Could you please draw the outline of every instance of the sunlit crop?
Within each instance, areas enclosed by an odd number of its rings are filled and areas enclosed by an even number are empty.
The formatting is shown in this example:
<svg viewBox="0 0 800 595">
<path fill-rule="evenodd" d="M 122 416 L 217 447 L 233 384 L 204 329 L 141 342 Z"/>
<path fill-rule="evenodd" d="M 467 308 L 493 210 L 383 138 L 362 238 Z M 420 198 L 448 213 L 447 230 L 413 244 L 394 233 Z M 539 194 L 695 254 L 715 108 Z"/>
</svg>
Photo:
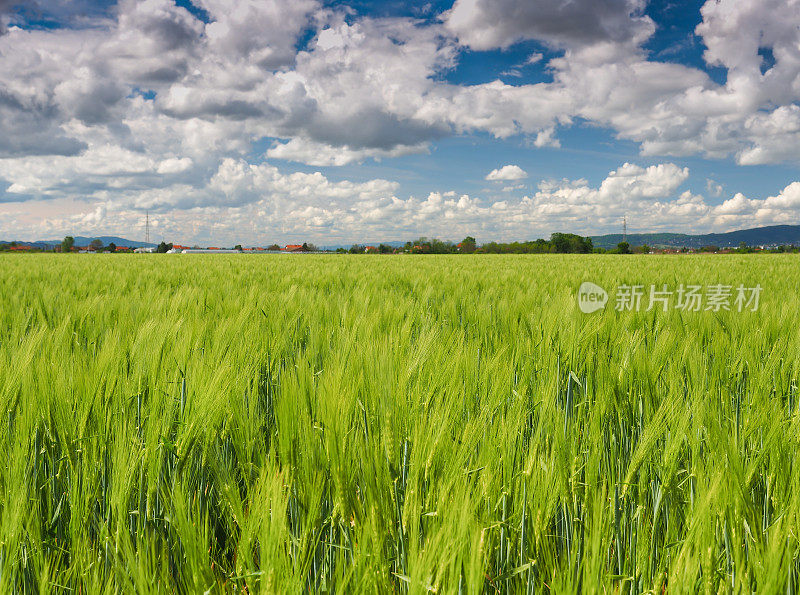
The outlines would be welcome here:
<svg viewBox="0 0 800 595">
<path fill-rule="evenodd" d="M 429 592 L 797 592 L 799 579 L 800 469 L 795 466 L 800 434 L 800 268 L 796 256 L 384 256 L 0 255 L 0 592 L 154 592 Z M 576 306 L 576 289 L 586 280 L 611 288 L 618 284 L 741 283 L 764 286 L 758 312 L 602 311 L 586 316 Z"/>
</svg>

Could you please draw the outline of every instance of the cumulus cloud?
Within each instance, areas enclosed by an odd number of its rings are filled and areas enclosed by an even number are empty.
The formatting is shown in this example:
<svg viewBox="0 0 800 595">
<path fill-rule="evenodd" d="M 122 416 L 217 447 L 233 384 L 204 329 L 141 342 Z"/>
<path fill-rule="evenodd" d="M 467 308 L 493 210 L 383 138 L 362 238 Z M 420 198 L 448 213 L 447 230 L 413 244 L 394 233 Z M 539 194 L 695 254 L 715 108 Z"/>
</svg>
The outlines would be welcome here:
<svg viewBox="0 0 800 595">
<path fill-rule="evenodd" d="M 270 158 L 299 162 L 314 166 L 341 166 L 353 163 L 360 163 L 370 158 L 378 160 L 412 154 L 428 152 L 428 143 L 423 143 L 416 145 L 399 145 L 390 149 L 354 149 L 347 145 L 339 147 L 334 147 L 327 144 L 300 137 L 296 137 L 285 143 L 277 142 L 266 152 L 266 156 Z"/>
<path fill-rule="evenodd" d="M 275 70 L 292 64 L 295 56 L 295 42 L 303 30 L 309 26 L 309 18 L 321 5 L 317 0 L 294 0 L 290 3 L 280 0 L 241 0 L 232 4 L 229 0 L 198 0 L 198 4 L 208 13 L 213 21 L 204 29 L 210 48 L 214 54 L 230 57 L 256 65 L 266 71 Z"/>
<path fill-rule="evenodd" d="M 640 13 L 644 3 L 619 1 L 554 3 L 459 0 L 445 16 L 445 24 L 462 43 L 474 49 L 505 47 L 521 39 L 533 39 L 565 50 L 563 56 L 550 60 L 548 65 L 554 76 L 553 83 L 505 88 L 495 84 L 498 97 L 491 100 L 494 117 L 481 121 L 467 115 L 460 121 L 502 137 L 522 132 L 536 135 L 534 146 L 556 145 L 546 136 L 554 123 L 569 124 L 574 116 L 614 129 L 619 137 L 640 143 L 642 155 L 701 155 L 715 159 L 733 155 L 740 165 L 753 165 L 797 160 L 797 148 L 800 143 L 800 122 L 797 105 L 800 99 L 800 30 L 797 26 L 797 0 L 708 0 L 701 10 L 702 21 L 695 32 L 707 47 L 704 57 L 709 64 L 727 69 L 726 84 L 716 84 L 703 71 L 678 64 L 653 61 L 641 46 L 654 32 L 653 23 Z M 548 98 L 559 98 L 554 110 L 537 110 L 538 120 L 511 100 L 517 94 L 533 103 Z M 768 50 L 775 62 L 765 66 L 763 55 Z M 480 89 L 472 88 L 465 94 L 476 95 Z M 591 25 L 583 23 L 582 18 L 593 20 Z"/>
<path fill-rule="evenodd" d="M 201 184 L 191 184 L 176 174 L 163 187 L 132 189 L 133 183 L 113 191 L 101 183 L 89 198 L 74 190 L 70 202 L 55 197 L 45 202 L 40 198 L 62 183 L 63 168 L 50 178 L 51 187 L 31 186 L 24 188 L 24 178 L 17 182 L 29 195 L 25 210 L 16 209 L 13 203 L 0 204 L 0 236 L 9 232 L 10 226 L 34 239 L 60 233 L 64 228 L 78 229 L 83 233 L 127 233 L 142 228 L 144 210 L 149 208 L 154 235 L 168 234 L 168 238 L 184 242 L 236 243 L 305 240 L 321 244 L 348 243 L 376 237 L 402 239 L 426 234 L 455 240 L 467 235 L 495 239 L 530 239 L 563 230 L 586 234 L 618 231 L 623 214 L 638 229 L 650 231 L 720 231 L 792 221 L 800 215 L 800 182 L 794 182 L 772 197 L 749 198 L 739 192 L 716 205 L 685 188 L 687 171 L 670 163 L 643 166 L 626 163 L 612 171 L 596 186 L 583 179 L 543 180 L 535 193 L 520 196 L 514 187 L 500 199 L 450 191 L 431 191 L 421 195 L 401 196 L 399 183 L 389 180 L 333 181 L 321 173 L 285 172 L 268 163 L 254 165 L 243 159 L 226 158 L 217 165 L 211 178 Z M 125 162 L 117 167 L 128 176 L 145 176 L 162 166 L 119 155 Z M 31 179 L 41 178 L 41 172 L 32 172 Z"/>
<path fill-rule="evenodd" d="M 0 35 L 6 34 L 7 30 L 9 16 L 13 14 L 17 8 L 21 7 L 24 4 L 19 0 L 0 0 Z M 37 3 L 29 0 L 27 3 L 33 8 L 38 8 Z"/>
<path fill-rule="evenodd" d="M 7 32 L 7 26 L 5 21 L 6 15 L 10 13 L 13 7 L 14 0 L 0 0 L 0 36 Z"/>
<path fill-rule="evenodd" d="M 722 185 L 718 184 L 714 179 L 708 178 L 706 181 L 706 190 L 709 195 L 715 197 L 721 196 L 724 189 Z"/>
<path fill-rule="evenodd" d="M 509 164 L 493 170 L 485 177 L 486 180 L 491 181 L 514 181 L 524 179 L 528 177 L 528 174 L 523 169 L 516 165 Z"/>
<path fill-rule="evenodd" d="M 560 147 L 555 130 L 580 118 L 614 129 L 620 137 L 640 143 L 644 155 L 703 155 L 716 158 L 734 155 L 742 165 L 795 159 L 800 130 L 798 76 L 800 39 L 791 17 L 794 0 L 772 0 L 768 11 L 752 0 L 707 2 L 697 31 L 707 45 L 706 60 L 729 69 L 728 83 L 718 86 L 704 72 L 682 65 L 652 61 L 640 45 L 653 33 L 653 23 L 642 12 L 642 0 L 575 1 L 567 3 L 458 0 L 437 24 L 398 18 L 350 18 L 313 0 L 291 2 L 245 0 L 232 8 L 221 0 L 197 0 L 211 19 L 207 24 L 170 0 L 120 1 L 114 19 L 85 30 L 26 31 L 16 28 L 0 41 L 0 155 L 73 154 L 86 149 L 86 139 L 68 132 L 72 120 L 113 133 L 118 144 L 143 144 L 133 133 L 150 127 L 180 129 L 162 118 L 189 122 L 188 130 L 215 127 L 219 144 L 208 147 L 210 152 L 267 137 L 282 139 L 269 151 L 273 156 L 318 165 L 339 165 L 424 151 L 436 140 L 455 133 L 488 132 L 498 138 L 526 134 L 532 147 Z M 441 77 L 459 61 L 459 42 L 474 48 L 504 47 L 524 37 L 566 50 L 547 64 L 554 77 L 550 83 L 507 85 L 499 81 L 475 85 L 454 85 Z M 759 50 L 766 43 L 775 54 L 775 65 L 762 74 Z M 315 33 L 299 52 L 298 39 L 310 28 Z M 144 96 L 154 107 L 147 115 L 136 99 Z M 542 53 L 532 53 L 529 62 L 542 60 Z"/>
<path fill-rule="evenodd" d="M 169 158 L 164 160 L 159 163 L 156 171 L 160 174 L 175 174 L 184 172 L 188 170 L 192 167 L 193 163 L 192 159 L 188 157 L 182 158 Z"/>
<path fill-rule="evenodd" d="M 254 165 L 242 160 L 227 158 L 221 164 L 208 185 L 208 190 L 219 193 L 226 197 L 226 203 L 246 203 L 286 201 L 296 205 L 300 199 L 307 206 L 317 206 L 339 201 L 361 201 L 391 194 L 397 190 L 399 184 L 387 180 L 376 179 L 361 183 L 355 183 L 346 181 L 335 183 L 319 172 L 309 174 L 300 172 L 289 174 L 283 174 L 275 167 L 269 164 Z"/>
<path fill-rule="evenodd" d="M 568 47 L 606 41 L 623 42 L 646 39 L 654 30 L 654 23 L 647 17 L 642 15 L 645 3 L 641 0 L 578 0 L 567 2 L 554 2 L 550 0 L 531 0 L 524 2 L 513 0 L 457 0 L 445 17 L 445 23 L 463 44 L 477 50 L 504 48 L 521 39 L 534 39 L 541 40 L 555 47 Z"/>
<path fill-rule="evenodd" d="M 689 168 L 681 168 L 671 163 L 655 165 L 644 168 L 635 164 L 625 163 L 618 169 L 610 172 L 599 188 L 598 195 L 606 200 L 631 200 L 663 197 L 671 195 L 689 176 Z"/>
<path fill-rule="evenodd" d="M 538 132 L 532 144 L 537 148 L 548 147 L 560 148 L 560 141 L 555 135 L 555 127 L 550 127 Z"/>
</svg>

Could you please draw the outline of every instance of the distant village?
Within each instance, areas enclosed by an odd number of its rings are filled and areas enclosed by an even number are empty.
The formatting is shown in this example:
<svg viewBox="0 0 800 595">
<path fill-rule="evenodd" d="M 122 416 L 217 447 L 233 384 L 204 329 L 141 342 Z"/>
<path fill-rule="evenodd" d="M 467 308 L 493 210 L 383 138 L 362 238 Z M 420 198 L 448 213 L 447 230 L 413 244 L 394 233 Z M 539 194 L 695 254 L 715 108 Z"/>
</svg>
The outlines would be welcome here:
<svg viewBox="0 0 800 595">
<path fill-rule="evenodd" d="M 211 253 L 215 254 L 234 253 L 262 253 L 267 254 L 296 253 L 401 253 L 405 249 L 386 245 L 375 246 L 365 245 L 359 245 L 346 249 L 342 248 L 332 249 L 320 249 L 310 243 L 282 245 L 275 244 L 265 247 L 245 247 L 238 245 L 232 248 L 211 246 L 207 247 L 189 246 L 171 243 L 162 243 L 158 245 L 133 247 L 113 244 L 91 243 L 84 246 L 74 245 L 67 246 L 61 245 L 52 245 L 46 246 L 16 242 L 0 243 L 0 252 L 47 252 L 64 253 L 68 252 L 80 254 L 99 253 L 164 253 L 168 254 L 187 253 Z"/>
<path fill-rule="evenodd" d="M 135 246 L 118 245 L 113 242 L 105 244 L 99 239 L 94 239 L 85 245 L 78 245 L 73 237 L 67 235 L 61 243 L 25 242 L 0 242 L 0 252 L 45 252 L 91 254 L 107 253 L 224 254 L 250 253 L 269 254 L 300 254 L 323 253 L 356 254 L 544 254 L 682 254 L 704 253 L 725 254 L 759 253 L 800 253 L 800 247 L 793 244 L 776 244 L 752 246 L 742 241 L 737 247 L 711 245 L 699 247 L 689 247 L 633 245 L 624 240 L 611 247 L 593 246 L 592 238 L 566 233 L 553 233 L 549 240 L 541 239 L 523 242 L 490 242 L 479 245 L 473 237 L 469 236 L 457 243 L 436 239 L 420 238 L 402 245 L 381 243 L 376 246 L 355 244 L 348 248 L 342 247 L 321 249 L 311 243 L 281 245 L 274 243 L 265 247 L 257 246 L 245 247 L 238 244 L 232 247 L 201 247 L 162 242 L 143 246 L 139 243 Z"/>
<path fill-rule="evenodd" d="M 14 242 L 0 243 L 0 251 L 19 252 L 45 252 L 86 254 L 93 253 L 165 253 L 169 254 L 184 253 L 237 253 L 246 252 L 269 253 L 292 253 L 321 252 L 314 245 L 305 243 L 284 245 L 273 244 L 267 247 L 243 247 L 239 245 L 232 248 L 191 246 L 162 242 L 158 245 L 144 246 L 132 246 L 118 245 L 112 242 L 106 245 L 99 240 L 94 240 L 86 245 L 78 245 L 68 236 L 61 244 L 43 245 L 35 243 Z"/>
</svg>

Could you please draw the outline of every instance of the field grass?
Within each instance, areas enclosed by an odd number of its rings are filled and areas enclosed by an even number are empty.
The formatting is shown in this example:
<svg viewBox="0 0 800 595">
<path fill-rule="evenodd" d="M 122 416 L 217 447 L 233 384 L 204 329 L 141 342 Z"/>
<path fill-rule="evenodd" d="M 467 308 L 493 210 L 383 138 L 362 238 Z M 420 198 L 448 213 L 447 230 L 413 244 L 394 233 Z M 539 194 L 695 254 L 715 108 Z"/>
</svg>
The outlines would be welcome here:
<svg viewBox="0 0 800 595">
<path fill-rule="evenodd" d="M 800 270 L 797 256 L 398 256 L 10 255 L 0 257 L 0 570 L 0 592 L 322 592 L 356 593 L 607 592 L 797 592 L 800 581 L 800 470 L 795 465 L 800 433 Z M 576 306 L 576 290 L 583 280 L 611 289 L 620 284 L 740 283 L 764 287 L 758 312 L 613 311 L 583 315 Z"/>
</svg>

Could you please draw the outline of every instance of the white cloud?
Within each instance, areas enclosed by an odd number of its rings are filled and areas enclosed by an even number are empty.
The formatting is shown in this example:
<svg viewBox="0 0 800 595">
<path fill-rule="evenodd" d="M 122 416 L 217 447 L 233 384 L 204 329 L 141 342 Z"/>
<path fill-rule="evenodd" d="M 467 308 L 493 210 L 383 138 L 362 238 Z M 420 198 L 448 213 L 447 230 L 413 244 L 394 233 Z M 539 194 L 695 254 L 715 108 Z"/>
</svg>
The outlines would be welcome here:
<svg viewBox="0 0 800 595">
<path fill-rule="evenodd" d="M 722 185 L 718 184 L 714 179 L 708 178 L 706 181 L 706 190 L 709 195 L 715 197 L 721 196 L 724 189 Z"/>
<path fill-rule="evenodd" d="M 191 168 L 193 164 L 192 158 L 187 157 L 182 158 L 169 158 L 164 160 L 159 163 L 156 171 L 160 174 L 175 174 L 184 172 Z"/>
<path fill-rule="evenodd" d="M 538 148 L 547 147 L 560 148 L 560 141 L 555 136 L 555 127 L 549 127 L 537 133 L 535 140 L 533 141 L 533 145 Z"/>
<path fill-rule="evenodd" d="M 621 202 L 627 200 L 650 199 L 668 196 L 674 193 L 680 185 L 689 178 L 689 168 L 681 168 L 671 163 L 655 165 L 645 168 L 629 163 L 625 163 L 618 169 L 609 173 L 608 177 L 603 181 L 599 189 L 598 196 L 605 200 Z"/>
<path fill-rule="evenodd" d="M 576 117 L 614 129 L 620 137 L 640 143 L 644 155 L 704 155 L 716 158 L 734 155 L 744 165 L 796 159 L 800 130 L 800 83 L 800 39 L 792 18 L 795 0 L 770 0 L 770 11 L 754 0 L 707 2 L 698 32 L 708 47 L 705 58 L 728 69 L 728 83 L 720 87 L 701 71 L 681 65 L 650 61 L 640 46 L 655 30 L 640 0 L 577 1 L 564 5 L 542 2 L 459 0 L 443 17 L 443 24 L 422 24 L 410 19 L 344 18 L 344 14 L 309 0 L 287 4 L 276 0 L 230 4 L 221 0 L 201 0 L 213 21 L 206 24 L 169 0 L 121 1 L 114 20 L 86 30 L 25 31 L 17 28 L 0 38 L 0 155 L 77 154 L 87 148 L 86 136 L 69 133 L 76 120 L 122 145 L 145 147 L 141 134 L 173 139 L 165 153 L 185 153 L 189 143 L 204 150 L 212 163 L 231 150 L 244 154 L 252 141 L 269 136 L 283 141 L 269 150 L 272 156 L 318 165 L 339 165 L 424 151 L 435 140 L 454 133 L 485 131 L 501 139 L 518 134 L 530 135 L 530 145 L 559 147 L 555 126 L 569 126 Z M 554 81 L 530 85 L 506 85 L 499 81 L 476 85 L 453 85 L 441 78 L 458 61 L 459 47 L 448 31 L 473 48 L 505 47 L 518 38 L 535 39 L 566 51 L 548 63 Z M 767 44 L 775 55 L 775 66 L 762 75 L 758 48 Z M 302 51 L 295 50 L 299 36 L 309 27 L 318 32 Z M 149 109 L 142 106 L 142 94 L 155 93 Z M 213 137 L 213 143 L 202 145 L 198 134 Z M 533 52 L 527 63 L 542 60 L 542 54 Z M 195 164 L 205 160 L 192 154 Z"/>
<path fill-rule="evenodd" d="M 317 0 L 294 0 L 287 2 L 280 0 L 242 0 L 232 3 L 228 0 L 199 0 L 198 4 L 207 11 L 213 21 L 204 28 L 211 53 L 247 62 L 267 71 L 289 66 L 294 62 L 296 40 L 309 23 L 310 16 L 321 7 Z"/>
<path fill-rule="evenodd" d="M 796 220 L 800 213 L 800 181 L 789 185 L 777 194 L 760 200 L 737 193 L 716 206 L 689 190 L 681 190 L 689 172 L 670 163 L 642 166 L 627 163 L 612 171 L 596 186 L 583 179 L 542 181 L 535 193 L 521 196 L 515 191 L 504 193 L 502 199 L 436 191 L 419 196 L 398 197 L 399 183 L 379 178 L 362 182 L 332 181 L 321 173 L 283 172 L 268 163 L 253 165 L 242 159 L 229 158 L 221 161 L 209 181 L 198 188 L 179 181 L 154 189 L 131 190 L 130 185 L 114 193 L 102 188 L 87 198 L 74 193 L 71 199 L 56 198 L 45 201 L 34 198 L 27 203 L 0 203 L 0 237 L 12 232 L 18 237 L 32 239 L 60 236 L 68 228 L 76 234 L 107 233 L 138 237 L 143 233 L 144 209 L 150 209 L 154 237 L 186 243 L 255 244 L 308 240 L 324 245 L 377 239 L 406 239 L 423 235 L 458 240 L 466 235 L 504 240 L 546 237 L 555 230 L 589 234 L 618 231 L 625 214 L 632 229 L 651 231 L 723 231 Z"/>
<path fill-rule="evenodd" d="M 149 206 L 196 234 L 218 233 L 235 223 L 251 230 L 256 225 L 297 232 L 323 229 L 351 239 L 369 231 L 440 233 L 481 224 L 487 233 L 527 235 L 532 226 L 613 226 L 622 207 L 653 225 L 719 226 L 791 219 L 798 191 L 790 185 L 772 198 L 753 199 L 734 194 L 716 208 L 688 190 L 674 198 L 688 180 L 688 170 L 669 163 L 644 167 L 625 163 L 594 187 L 582 179 L 544 183 L 534 195 L 520 200 L 513 185 L 506 186 L 502 201 L 487 203 L 472 195 L 426 192 L 423 199 L 407 196 L 393 180 L 333 181 L 322 174 L 290 173 L 252 156 L 256 145 L 268 158 L 322 166 L 343 166 L 435 150 L 438 138 L 481 131 L 502 139 L 522 134 L 527 147 L 559 147 L 556 131 L 580 121 L 609 128 L 620 138 L 638 142 L 643 155 L 701 155 L 751 165 L 798 160 L 800 139 L 800 32 L 797 26 L 798 0 L 708 0 L 696 35 L 707 48 L 704 59 L 727 70 L 727 82 L 718 85 L 703 71 L 683 65 L 653 61 L 642 46 L 655 30 L 641 0 L 578 0 L 570 3 L 460 0 L 437 22 L 398 18 L 362 18 L 317 1 L 197 0 L 212 20 L 206 24 L 170 0 L 120 0 L 111 17 L 54 30 L 24 30 L 13 26 L 0 37 L 0 189 L 5 226 L 35 212 L 46 224 L 121 225 L 137 221 L 139 209 Z M 560 52 L 547 65 L 551 82 L 509 85 L 497 80 L 481 84 L 452 84 L 445 78 L 466 46 L 476 50 L 507 47 L 519 39 L 533 39 Z M 526 176 L 518 166 L 507 165 L 489 174 L 487 180 L 519 180 Z M 83 218 L 57 217 L 39 205 L 48 199 L 65 211 L 79 203 Z M 766 71 L 759 49 L 772 52 L 775 64 Z M 715 182 L 704 189 L 708 196 L 723 197 L 723 188 Z M 535 51 L 526 63 L 545 59 Z"/>
<path fill-rule="evenodd" d="M 406 146 L 402 145 L 387 150 L 375 149 L 353 149 L 348 146 L 335 147 L 300 137 L 296 137 L 285 143 L 276 142 L 266 153 L 266 157 L 271 158 L 299 162 L 314 166 L 341 166 L 353 163 L 360 163 L 370 158 L 378 160 L 412 154 L 428 152 L 428 144 L 424 144 Z"/>
<path fill-rule="evenodd" d="M 210 181 L 207 189 L 225 196 L 225 202 L 239 204 L 289 201 L 293 204 L 304 202 L 313 206 L 326 205 L 339 202 L 360 201 L 390 195 L 397 190 L 399 184 L 386 180 L 376 179 L 361 183 L 354 183 L 349 181 L 331 182 L 322 174 L 318 172 L 309 174 L 300 172 L 284 174 L 271 164 L 252 165 L 245 161 L 228 158 L 220 163 L 219 168 Z"/>
<path fill-rule="evenodd" d="M 16 4 L 16 0 L 0 0 L 0 36 L 7 32 L 7 28 L 6 15 L 11 13 L 14 8 Z"/>
<path fill-rule="evenodd" d="M 527 174 L 523 169 L 516 165 L 505 165 L 498 169 L 492 170 L 485 178 L 486 180 L 493 181 L 513 181 L 527 178 Z"/>
<path fill-rule="evenodd" d="M 533 52 L 528 57 L 525 62 L 526 65 L 536 64 L 542 60 L 544 56 L 541 52 Z"/>
<path fill-rule="evenodd" d="M 568 47 L 605 41 L 626 42 L 634 39 L 641 40 L 653 33 L 654 25 L 648 17 L 641 15 L 645 3 L 641 0 L 577 0 L 570 2 L 554 2 L 546 0 L 529 0 L 525 2 L 514 0 L 457 0 L 445 17 L 446 26 L 459 38 L 461 43 L 477 50 L 487 50 L 495 48 L 505 48 L 517 41 L 525 39 L 537 39 L 556 47 Z"/>
</svg>

